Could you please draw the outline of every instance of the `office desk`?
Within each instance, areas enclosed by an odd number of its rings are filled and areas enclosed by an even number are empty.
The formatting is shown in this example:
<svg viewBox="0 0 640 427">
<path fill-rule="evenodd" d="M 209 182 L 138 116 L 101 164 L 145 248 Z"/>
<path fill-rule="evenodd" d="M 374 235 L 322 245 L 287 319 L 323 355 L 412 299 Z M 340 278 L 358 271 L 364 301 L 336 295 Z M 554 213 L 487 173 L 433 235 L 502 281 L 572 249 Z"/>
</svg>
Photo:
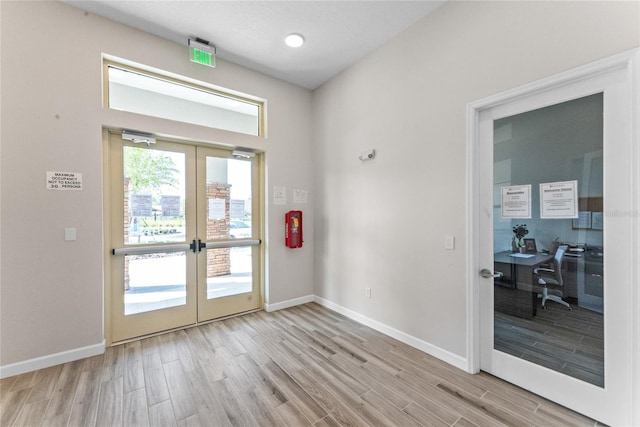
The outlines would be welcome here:
<svg viewBox="0 0 640 427">
<path fill-rule="evenodd" d="M 494 254 L 494 271 L 500 271 L 505 275 L 494 283 L 494 309 L 512 315 L 529 319 L 536 315 L 537 307 L 537 291 L 533 291 L 533 270 L 540 265 L 553 261 L 553 255 L 540 253 L 532 254 L 522 254 L 505 251 Z"/>
</svg>

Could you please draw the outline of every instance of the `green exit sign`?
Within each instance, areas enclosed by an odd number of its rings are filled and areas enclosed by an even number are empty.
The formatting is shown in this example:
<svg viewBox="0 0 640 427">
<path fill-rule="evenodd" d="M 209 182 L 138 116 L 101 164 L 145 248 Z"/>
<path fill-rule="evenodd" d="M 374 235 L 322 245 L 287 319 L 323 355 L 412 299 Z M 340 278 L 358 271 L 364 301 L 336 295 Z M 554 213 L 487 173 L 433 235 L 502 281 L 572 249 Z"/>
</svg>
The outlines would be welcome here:
<svg viewBox="0 0 640 427">
<path fill-rule="evenodd" d="M 190 59 L 191 61 L 211 67 L 215 67 L 215 56 L 213 53 L 202 50 L 192 47 L 190 47 Z"/>
</svg>

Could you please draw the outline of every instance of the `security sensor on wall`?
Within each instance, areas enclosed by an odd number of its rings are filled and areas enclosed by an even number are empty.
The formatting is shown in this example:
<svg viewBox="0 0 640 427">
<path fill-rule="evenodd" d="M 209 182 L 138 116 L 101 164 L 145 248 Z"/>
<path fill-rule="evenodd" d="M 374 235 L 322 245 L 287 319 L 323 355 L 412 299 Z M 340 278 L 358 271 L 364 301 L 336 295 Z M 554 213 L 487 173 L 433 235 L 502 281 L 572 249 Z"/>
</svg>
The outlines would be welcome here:
<svg viewBox="0 0 640 427">
<path fill-rule="evenodd" d="M 362 161 L 371 160 L 375 158 L 375 152 L 374 148 L 363 152 L 359 155 L 359 159 Z"/>
</svg>

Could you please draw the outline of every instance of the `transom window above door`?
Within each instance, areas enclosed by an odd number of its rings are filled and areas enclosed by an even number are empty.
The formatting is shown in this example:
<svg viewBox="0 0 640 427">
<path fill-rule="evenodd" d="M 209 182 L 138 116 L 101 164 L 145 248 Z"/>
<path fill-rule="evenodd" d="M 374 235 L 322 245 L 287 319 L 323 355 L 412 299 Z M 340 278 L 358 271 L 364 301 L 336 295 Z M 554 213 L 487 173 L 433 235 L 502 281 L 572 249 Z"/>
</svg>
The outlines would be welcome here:
<svg viewBox="0 0 640 427">
<path fill-rule="evenodd" d="M 246 96 L 241 96 L 209 87 L 205 83 L 197 84 L 142 70 L 105 60 L 104 65 L 105 86 L 105 106 L 114 109 L 193 124 L 263 137 L 264 101 Z"/>
</svg>

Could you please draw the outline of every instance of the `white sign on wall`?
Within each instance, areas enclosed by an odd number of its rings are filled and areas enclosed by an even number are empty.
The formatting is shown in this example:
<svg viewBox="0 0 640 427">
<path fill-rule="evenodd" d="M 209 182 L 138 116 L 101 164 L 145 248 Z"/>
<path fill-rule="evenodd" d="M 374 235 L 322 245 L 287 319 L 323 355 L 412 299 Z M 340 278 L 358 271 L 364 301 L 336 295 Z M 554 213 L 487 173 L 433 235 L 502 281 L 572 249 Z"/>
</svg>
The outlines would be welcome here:
<svg viewBox="0 0 640 427">
<path fill-rule="evenodd" d="M 69 172 L 47 171 L 46 176 L 47 189 L 52 190 L 73 190 L 77 191 L 82 190 L 82 173 Z"/>
<path fill-rule="evenodd" d="M 306 204 L 308 200 L 308 194 L 307 190 L 295 189 L 293 191 L 293 203 L 296 204 Z"/>
<path fill-rule="evenodd" d="M 273 201 L 274 205 L 285 205 L 287 197 L 286 196 L 286 187 L 280 186 L 274 186 L 273 189 Z"/>
</svg>

